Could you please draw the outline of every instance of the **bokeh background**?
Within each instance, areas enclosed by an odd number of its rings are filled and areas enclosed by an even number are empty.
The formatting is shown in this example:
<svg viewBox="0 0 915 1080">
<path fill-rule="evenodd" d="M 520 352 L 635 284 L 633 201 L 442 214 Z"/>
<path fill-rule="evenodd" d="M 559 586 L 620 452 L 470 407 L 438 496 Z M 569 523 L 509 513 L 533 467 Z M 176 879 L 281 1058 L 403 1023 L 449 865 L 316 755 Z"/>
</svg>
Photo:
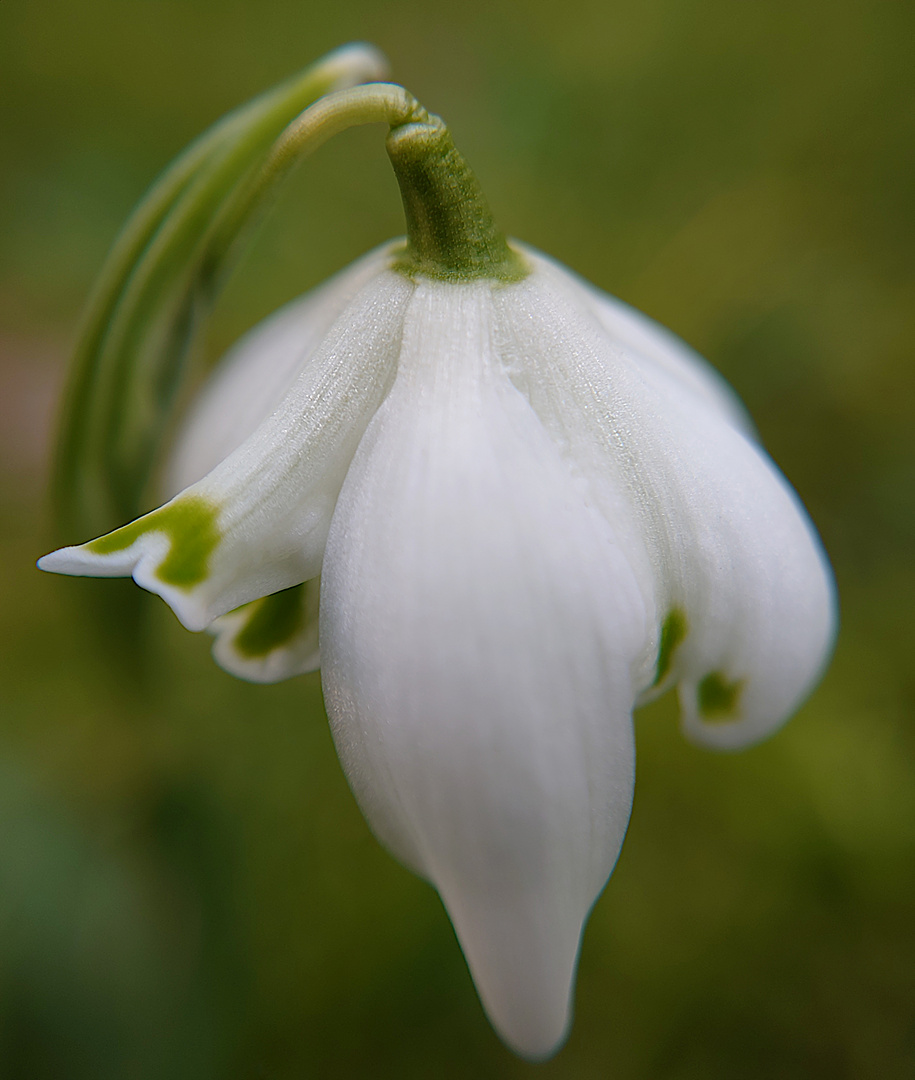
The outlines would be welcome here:
<svg viewBox="0 0 915 1080">
<path fill-rule="evenodd" d="M 417 2 L 410 0 L 4 0 L 0 5 L 0 417 L 2 536 L 0 663 L 0 1075 L 18 1080 L 397 1077 L 490 1078 L 907 1078 L 915 1075 L 915 844 L 913 401 L 915 122 L 912 5 L 870 0 L 619 0 Z M 548 1065 L 528 1066 L 503 1049 L 485 1021 L 448 922 L 433 891 L 397 865 L 373 840 L 348 791 L 327 732 L 317 675 L 266 688 L 242 684 L 214 667 L 205 637 L 185 633 L 162 604 L 151 599 L 147 681 L 108 661 L 84 615 L 87 595 L 107 584 L 41 576 L 32 564 L 52 543 L 46 492 L 55 413 L 82 303 L 120 224 L 160 168 L 219 115 L 345 40 L 371 39 L 389 54 L 395 76 L 449 121 L 504 227 L 670 326 L 720 367 L 748 404 L 766 444 L 808 505 L 837 570 L 843 623 L 832 668 L 810 701 L 776 738 L 744 754 L 715 756 L 681 740 L 671 699 L 637 716 L 638 782 L 631 827 L 617 870 L 589 923 L 581 958 L 575 1026 L 566 1048 Z M 225 294 L 208 333 L 203 364 L 261 316 L 402 229 L 399 201 L 377 128 L 339 137 L 296 175 Z"/>
</svg>

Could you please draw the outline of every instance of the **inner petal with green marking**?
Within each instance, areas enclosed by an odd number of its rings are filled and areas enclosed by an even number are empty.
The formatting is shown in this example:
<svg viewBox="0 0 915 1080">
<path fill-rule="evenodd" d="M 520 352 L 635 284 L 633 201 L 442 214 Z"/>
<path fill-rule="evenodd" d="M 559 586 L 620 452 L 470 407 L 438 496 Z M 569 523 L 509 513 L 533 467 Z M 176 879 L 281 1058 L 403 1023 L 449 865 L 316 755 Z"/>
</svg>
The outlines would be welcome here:
<svg viewBox="0 0 915 1080">
<path fill-rule="evenodd" d="M 234 648 L 246 658 L 260 658 L 288 643 L 300 630 L 304 621 L 304 613 L 302 607 L 302 597 L 305 587 L 304 583 L 249 603 L 243 610 L 248 618 L 233 639 Z"/>
<path fill-rule="evenodd" d="M 744 679 L 729 681 L 721 672 L 712 672 L 703 678 L 697 688 L 698 709 L 703 718 L 708 721 L 717 722 L 737 719 L 741 695 L 744 684 Z"/>
<path fill-rule="evenodd" d="M 152 533 L 163 533 L 168 537 L 170 544 L 169 551 L 155 572 L 157 578 L 166 584 L 183 589 L 190 589 L 204 581 L 208 575 L 210 557 L 222 537 L 217 522 L 220 508 L 200 495 L 190 495 L 184 498 L 179 498 L 125 526 L 88 543 L 85 548 L 93 554 L 106 555 L 127 550 L 142 536 Z"/>
<path fill-rule="evenodd" d="M 320 578 L 314 578 L 300 584 L 255 600 L 215 620 L 210 629 L 217 637 L 213 655 L 224 668 L 239 677 L 250 681 L 268 683 L 317 670 L 320 663 L 318 640 L 318 620 L 320 596 Z"/>
<path fill-rule="evenodd" d="M 661 631 L 655 679 L 652 685 L 658 687 L 670 671 L 675 651 L 687 636 L 688 624 L 685 613 L 680 608 L 672 608 L 662 624 Z"/>
</svg>

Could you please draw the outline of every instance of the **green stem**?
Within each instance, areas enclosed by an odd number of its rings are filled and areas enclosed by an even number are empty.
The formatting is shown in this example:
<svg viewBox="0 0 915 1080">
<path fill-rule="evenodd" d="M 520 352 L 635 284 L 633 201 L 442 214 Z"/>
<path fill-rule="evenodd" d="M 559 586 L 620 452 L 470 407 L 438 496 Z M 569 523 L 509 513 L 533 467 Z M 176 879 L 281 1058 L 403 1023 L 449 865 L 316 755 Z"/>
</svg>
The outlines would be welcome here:
<svg viewBox="0 0 915 1080">
<path fill-rule="evenodd" d="M 311 105 L 286 127 L 271 149 L 262 167 L 226 206 L 212 229 L 208 245 L 209 258 L 215 263 L 220 262 L 245 223 L 295 165 L 337 134 L 352 127 L 377 122 L 386 123 L 393 127 L 403 124 L 428 121 L 428 115 L 411 94 L 398 84 L 372 83 L 328 94 Z"/>
<path fill-rule="evenodd" d="M 512 250 L 496 226 L 477 179 L 454 145 L 447 128 L 438 116 L 430 115 L 407 90 L 397 84 L 373 83 L 329 94 L 313 104 L 285 129 L 256 176 L 226 208 L 211 234 L 208 250 L 215 264 L 221 261 L 245 221 L 294 165 L 339 133 L 354 126 L 379 122 L 391 126 L 386 146 L 400 187 L 406 219 L 408 244 L 396 266 L 400 271 L 448 280 L 494 279 L 504 282 L 522 280 L 529 271 L 520 255 Z"/>
<path fill-rule="evenodd" d="M 410 122 L 392 128 L 387 140 L 387 148 L 401 191 L 407 225 L 408 245 L 398 266 L 405 272 L 458 281 L 493 279 L 506 283 L 523 279 L 529 271 L 520 255 L 509 247 L 503 234 L 497 229 L 477 179 L 453 143 L 449 131 L 436 116 L 425 122 Z"/>
</svg>

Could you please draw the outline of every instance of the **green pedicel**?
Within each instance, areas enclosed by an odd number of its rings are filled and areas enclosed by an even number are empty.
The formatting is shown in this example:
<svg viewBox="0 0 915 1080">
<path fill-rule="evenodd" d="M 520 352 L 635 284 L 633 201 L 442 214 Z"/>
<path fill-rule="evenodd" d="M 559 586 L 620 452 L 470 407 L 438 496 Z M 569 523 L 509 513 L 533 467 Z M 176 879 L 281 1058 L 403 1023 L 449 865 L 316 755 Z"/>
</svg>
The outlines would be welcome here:
<svg viewBox="0 0 915 1080">
<path fill-rule="evenodd" d="M 523 280 L 530 271 L 522 257 L 510 248 L 503 234 L 496 228 L 489 207 L 475 176 L 454 144 L 448 131 L 439 118 L 431 116 L 428 123 L 408 123 L 393 127 L 387 139 L 387 149 L 401 190 L 409 242 L 393 268 L 411 277 L 417 274 L 448 281 L 495 280 L 505 284 Z"/>
</svg>

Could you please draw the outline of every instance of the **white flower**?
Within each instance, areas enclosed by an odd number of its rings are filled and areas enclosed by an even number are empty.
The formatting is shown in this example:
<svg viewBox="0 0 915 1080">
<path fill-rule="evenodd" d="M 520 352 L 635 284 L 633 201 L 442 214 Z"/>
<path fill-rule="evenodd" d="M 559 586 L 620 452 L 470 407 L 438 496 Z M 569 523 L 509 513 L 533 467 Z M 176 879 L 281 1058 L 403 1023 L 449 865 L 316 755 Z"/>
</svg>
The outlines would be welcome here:
<svg viewBox="0 0 915 1080">
<path fill-rule="evenodd" d="M 739 748 L 768 735 L 797 708 L 824 668 L 834 632 L 833 582 L 819 542 L 796 496 L 756 441 L 741 406 L 721 379 L 681 342 L 643 316 L 591 287 L 542 255 L 514 245 L 511 266 L 441 274 L 420 257 L 430 242 L 409 212 L 412 250 L 388 244 L 254 330 L 232 350 L 190 417 L 170 467 L 175 497 L 163 507 L 104 538 L 47 555 L 42 568 L 70 574 L 128 575 L 167 601 L 187 628 L 217 633 L 216 657 L 225 668 L 248 679 L 271 681 L 316 668 L 320 662 L 328 714 L 345 773 L 375 834 L 396 856 L 437 888 L 454 924 L 487 1013 L 507 1044 L 529 1058 L 549 1057 L 567 1033 L 574 972 L 584 921 L 614 867 L 628 823 L 634 781 L 633 707 L 676 684 L 686 734 L 712 747 Z"/>
</svg>

